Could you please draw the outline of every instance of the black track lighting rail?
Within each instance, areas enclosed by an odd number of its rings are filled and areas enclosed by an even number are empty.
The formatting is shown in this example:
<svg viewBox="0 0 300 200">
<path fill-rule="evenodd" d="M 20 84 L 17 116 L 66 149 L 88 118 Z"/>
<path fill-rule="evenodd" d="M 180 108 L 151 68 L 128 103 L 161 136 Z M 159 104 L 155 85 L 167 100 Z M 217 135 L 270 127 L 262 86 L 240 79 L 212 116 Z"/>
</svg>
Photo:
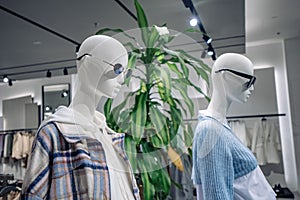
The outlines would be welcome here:
<svg viewBox="0 0 300 200">
<path fill-rule="evenodd" d="M 32 70 L 23 72 L 9 73 L 4 74 L 0 74 L 0 77 L 8 76 L 8 77 L 17 75 L 26 74 L 34 73 L 43 72 L 51 71 L 62 70 L 74 68 L 76 68 L 76 66 L 70 66 L 66 67 L 61 67 L 46 69 Z"/>
<path fill-rule="evenodd" d="M 131 9 L 129 9 L 119 0 L 115 0 L 115 2 L 121 6 L 135 21 L 137 21 L 137 17 L 133 14 L 134 13 L 129 10 Z"/>
<path fill-rule="evenodd" d="M 36 66 L 48 65 L 61 63 L 73 61 L 76 61 L 76 58 L 72 58 L 74 59 L 69 59 L 61 60 L 53 61 L 38 63 L 23 65 L 16 66 L 12 66 L 8 67 L 0 68 L 0 71 L 11 70 L 13 69 L 24 68 Z"/>
<path fill-rule="evenodd" d="M 193 16 L 194 17 L 196 18 L 198 23 L 197 23 L 199 28 L 203 35 L 203 39 L 208 46 L 208 50 L 209 50 L 213 53 L 209 56 L 211 56 L 212 60 L 216 60 L 216 54 L 212 45 L 211 40 L 212 39 L 208 36 L 206 31 L 204 27 L 202 22 L 201 21 L 200 17 L 192 1 L 193 0 L 182 0 L 186 8 L 189 8 Z M 209 41 L 210 39 L 210 42 L 207 41 Z"/>
</svg>

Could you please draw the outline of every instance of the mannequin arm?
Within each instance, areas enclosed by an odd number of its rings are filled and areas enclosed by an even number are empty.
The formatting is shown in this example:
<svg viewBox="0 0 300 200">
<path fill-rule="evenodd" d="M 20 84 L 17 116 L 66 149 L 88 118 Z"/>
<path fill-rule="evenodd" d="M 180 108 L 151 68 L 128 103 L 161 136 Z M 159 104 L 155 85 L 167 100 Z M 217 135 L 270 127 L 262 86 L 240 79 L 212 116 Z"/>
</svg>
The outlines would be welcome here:
<svg viewBox="0 0 300 200">
<path fill-rule="evenodd" d="M 43 128 L 38 132 L 32 147 L 33 147 L 27 169 L 23 184 L 22 193 L 22 199 L 34 200 L 47 199 L 47 197 L 50 185 L 51 175 L 51 166 L 50 162 L 51 150 L 52 149 L 51 145 L 51 137 L 49 137 L 45 128 Z"/>
</svg>

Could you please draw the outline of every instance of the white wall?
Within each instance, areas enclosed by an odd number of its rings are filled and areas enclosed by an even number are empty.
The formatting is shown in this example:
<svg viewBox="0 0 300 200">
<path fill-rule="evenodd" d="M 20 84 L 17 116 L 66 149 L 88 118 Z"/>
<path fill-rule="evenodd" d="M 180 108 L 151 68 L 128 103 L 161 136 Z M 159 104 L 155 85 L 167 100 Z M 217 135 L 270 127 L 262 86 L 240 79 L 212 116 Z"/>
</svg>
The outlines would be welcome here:
<svg viewBox="0 0 300 200">
<path fill-rule="evenodd" d="M 298 191 L 298 184 L 297 169 L 292 125 L 290 106 L 290 97 L 288 87 L 288 80 L 285 61 L 284 45 L 283 41 L 265 41 L 263 42 L 259 42 L 247 44 L 246 50 L 246 54 L 253 62 L 255 67 L 274 67 L 275 76 L 276 92 L 277 107 L 278 113 L 284 113 L 287 115 L 283 117 L 279 117 L 280 130 L 282 146 L 282 150 L 284 169 L 284 173 L 286 182 L 289 188 L 294 191 Z M 266 101 L 270 97 L 266 96 Z"/>
<path fill-rule="evenodd" d="M 36 79 L 20 81 L 15 81 L 11 87 L 4 83 L 0 83 L 0 116 L 2 116 L 2 100 L 6 99 L 10 99 L 25 96 L 30 95 L 34 98 L 34 102 L 38 103 L 38 105 L 42 105 L 42 85 L 52 84 L 67 83 L 71 83 L 71 75 L 67 75 L 69 76 L 59 76 L 48 78 Z"/>
<path fill-rule="evenodd" d="M 290 100 L 291 107 L 292 123 L 294 136 L 295 148 L 295 152 L 299 152 L 296 155 L 296 159 L 298 168 L 300 171 L 300 115 L 300 101 L 299 103 L 300 97 L 300 69 L 299 65 L 300 61 L 300 56 L 299 52 L 300 46 L 300 37 L 296 38 L 294 38 L 286 40 L 285 43 L 285 53 L 287 69 L 287 73 L 289 86 Z M 300 173 L 298 170 L 298 180 L 300 180 Z M 300 182 L 298 181 L 299 186 L 298 187 L 300 191 Z"/>
</svg>

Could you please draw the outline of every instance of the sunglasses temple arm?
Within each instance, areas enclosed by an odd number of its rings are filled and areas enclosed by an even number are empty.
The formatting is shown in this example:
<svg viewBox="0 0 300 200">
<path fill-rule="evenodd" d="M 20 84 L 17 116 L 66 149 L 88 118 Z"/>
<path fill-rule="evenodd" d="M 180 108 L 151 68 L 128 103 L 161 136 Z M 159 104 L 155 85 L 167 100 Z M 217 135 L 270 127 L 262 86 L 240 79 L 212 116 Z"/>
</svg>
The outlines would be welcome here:
<svg viewBox="0 0 300 200">
<path fill-rule="evenodd" d="M 114 65 L 104 60 L 103 61 L 103 62 L 109 65 L 114 67 Z"/>
</svg>

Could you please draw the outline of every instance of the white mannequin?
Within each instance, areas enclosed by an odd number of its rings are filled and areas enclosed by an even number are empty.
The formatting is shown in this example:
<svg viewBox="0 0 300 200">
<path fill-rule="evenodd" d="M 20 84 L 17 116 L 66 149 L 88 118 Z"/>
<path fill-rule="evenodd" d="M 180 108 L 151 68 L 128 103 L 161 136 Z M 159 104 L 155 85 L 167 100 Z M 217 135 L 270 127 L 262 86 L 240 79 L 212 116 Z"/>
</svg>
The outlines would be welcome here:
<svg viewBox="0 0 300 200">
<path fill-rule="evenodd" d="M 241 72 L 246 74 L 253 75 L 253 64 L 249 59 L 244 56 L 238 54 L 230 53 L 226 53 L 228 54 L 221 55 L 215 62 L 212 69 L 211 77 L 213 90 L 211 100 L 207 108 L 207 112 L 219 119 L 225 122 L 228 110 L 232 102 L 238 102 L 243 103 L 247 101 L 251 94 L 254 89 L 253 85 L 245 90 L 244 91 L 243 84 L 248 80 L 238 76 L 229 72 L 224 71 L 216 74 L 216 71 L 226 68 Z"/>
<path fill-rule="evenodd" d="M 90 199 L 110 199 L 115 200 L 120 199 L 140 199 L 136 183 L 130 165 L 123 148 L 124 134 L 115 133 L 106 124 L 106 120 L 103 114 L 96 110 L 100 100 L 103 96 L 112 98 L 117 95 L 124 80 L 124 75 L 128 62 L 128 55 L 124 46 L 118 41 L 112 37 L 101 35 L 89 36 L 81 45 L 77 57 L 77 69 L 78 75 L 74 90 L 74 95 L 71 103 L 69 107 L 62 106 L 53 114 L 41 123 L 37 136 L 36 142 L 25 178 L 22 193 L 23 197 L 38 196 L 42 199 L 46 198 L 59 199 L 71 198 Z M 65 184 L 63 188 L 59 189 L 55 189 Z M 69 187 L 71 184 L 73 188 Z"/>
<path fill-rule="evenodd" d="M 227 122 L 226 118 L 229 107 L 233 102 L 246 103 L 254 88 L 255 77 L 253 77 L 253 64 L 248 58 L 242 55 L 234 53 L 227 53 L 220 56 L 215 62 L 212 68 L 211 77 L 213 91 L 210 102 L 206 110 L 199 111 L 199 116 L 205 116 L 204 120 L 200 118 L 198 126 L 195 132 L 195 137 L 193 147 L 193 158 L 194 162 L 193 173 L 193 178 L 197 191 L 197 199 L 240 199 L 254 200 L 261 199 L 275 199 L 274 192 L 267 182 L 260 169 L 253 154 L 247 148 L 242 145 L 240 141 L 233 137 Z M 238 162 L 244 159 L 243 164 L 248 171 L 243 171 L 244 175 L 241 176 L 236 173 Z M 225 180 L 221 185 L 222 189 L 218 187 L 221 180 Z M 216 174 L 208 171 L 212 171 L 217 170 Z M 220 163 L 219 167 L 213 168 Z M 209 188 L 206 192 L 204 188 Z M 220 194 L 216 194 L 219 190 Z M 235 163 L 235 156 L 237 158 Z"/>
</svg>

